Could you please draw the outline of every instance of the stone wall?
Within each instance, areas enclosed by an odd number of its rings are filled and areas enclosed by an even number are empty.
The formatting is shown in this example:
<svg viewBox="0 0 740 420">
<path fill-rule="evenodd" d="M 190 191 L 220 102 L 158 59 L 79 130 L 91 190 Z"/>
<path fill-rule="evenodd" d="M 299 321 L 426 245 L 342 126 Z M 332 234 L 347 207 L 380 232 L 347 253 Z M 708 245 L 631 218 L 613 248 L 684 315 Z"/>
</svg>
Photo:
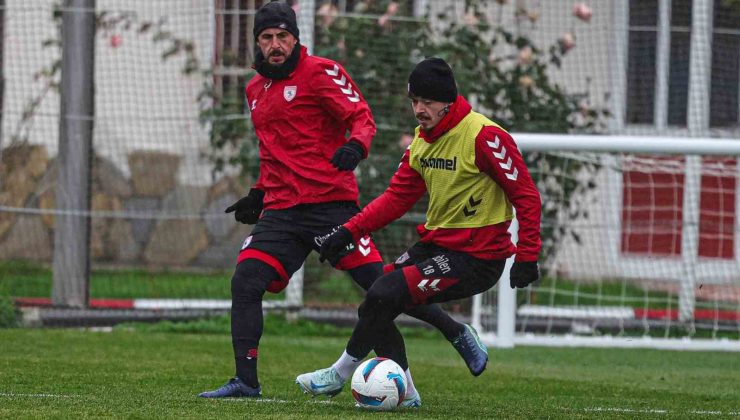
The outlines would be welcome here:
<svg viewBox="0 0 740 420">
<path fill-rule="evenodd" d="M 181 161 L 179 156 L 163 152 L 137 151 L 128 155 L 129 179 L 113 163 L 99 156 L 94 157 L 92 173 L 91 198 L 92 211 L 90 244 L 93 263 L 118 264 L 159 268 L 180 267 L 230 268 L 234 265 L 239 248 L 251 227 L 236 223 L 231 215 L 224 214 L 223 210 L 246 193 L 249 182 L 235 177 L 222 177 L 210 186 L 181 185 L 177 182 Z M 54 216 L 57 167 L 55 159 L 49 157 L 45 147 L 34 145 L 16 145 L 3 150 L 0 156 L 0 260 L 15 259 L 50 262 L 53 254 Z"/>
</svg>

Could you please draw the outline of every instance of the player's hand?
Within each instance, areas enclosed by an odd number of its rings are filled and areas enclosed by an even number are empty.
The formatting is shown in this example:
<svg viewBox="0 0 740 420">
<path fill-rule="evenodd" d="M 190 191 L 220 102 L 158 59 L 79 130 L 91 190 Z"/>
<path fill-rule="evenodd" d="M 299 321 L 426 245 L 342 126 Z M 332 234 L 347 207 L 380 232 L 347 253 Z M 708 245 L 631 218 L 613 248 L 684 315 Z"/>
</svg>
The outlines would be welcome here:
<svg viewBox="0 0 740 420">
<path fill-rule="evenodd" d="M 245 224 L 255 224 L 259 218 L 263 208 L 263 204 L 264 192 L 258 189 L 253 188 L 249 191 L 248 195 L 242 198 L 227 208 L 226 208 L 225 213 L 229 213 L 234 212 L 235 221 Z"/>
<path fill-rule="evenodd" d="M 539 280 L 539 271 L 538 264 L 535 260 L 531 262 L 514 262 L 510 271 L 510 285 L 512 289 L 517 288 L 524 288 L 533 282 Z"/>
<path fill-rule="evenodd" d="M 334 167 L 342 171 L 350 171 L 356 168 L 362 158 L 364 151 L 362 147 L 359 143 L 353 141 L 349 141 L 340 147 L 339 147 L 330 161 Z"/>
<path fill-rule="evenodd" d="M 326 260 L 333 261 L 337 260 L 340 255 L 345 249 L 349 245 L 353 242 L 352 235 L 349 230 L 342 226 L 341 226 L 331 234 L 322 242 L 319 253 L 319 261 L 323 262 Z"/>
</svg>

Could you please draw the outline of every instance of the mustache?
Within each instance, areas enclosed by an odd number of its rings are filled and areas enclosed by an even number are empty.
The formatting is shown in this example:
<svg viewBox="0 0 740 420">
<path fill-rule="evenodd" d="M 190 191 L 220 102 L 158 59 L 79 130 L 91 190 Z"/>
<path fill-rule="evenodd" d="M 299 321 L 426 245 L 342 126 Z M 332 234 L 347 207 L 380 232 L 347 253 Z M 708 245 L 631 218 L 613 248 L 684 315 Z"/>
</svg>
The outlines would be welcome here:
<svg viewBox="0 0 740 420">
<path fill-rule="evenodd" d="M 275 50 L 271 52 L 270 53 L 269 55 L 270 57 L 285 56 L 285 53 L 279 50 Z"/>
<path fill-rule="evenodd" d="M 419 114 L 415 114 L 415 118 L 420 119 L 430 119 L 430 116 L 426 113 L 417 113 Z"/>
</svg>

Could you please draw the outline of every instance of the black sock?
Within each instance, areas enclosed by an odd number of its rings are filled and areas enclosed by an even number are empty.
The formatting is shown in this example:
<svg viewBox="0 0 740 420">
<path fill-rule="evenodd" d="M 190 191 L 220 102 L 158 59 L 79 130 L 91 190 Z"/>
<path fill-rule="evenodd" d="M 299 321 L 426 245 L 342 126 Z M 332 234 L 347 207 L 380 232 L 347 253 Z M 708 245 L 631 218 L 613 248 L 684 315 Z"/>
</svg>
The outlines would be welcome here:
<svg viewBox="0 0 740 420">
<path fill-rule="evenodd" d="M 236 371 L 236 376 L 249 386 L 253 388 L 258 388 L 259 384 L 257 376 L 257 358 L 241 357 L 235 357 Z"/>
<path fill-rule="evenodd" d="M 395 323 L 390 322 L 383 330 L 387 334 L 382 337 L 377 337 L 374 349 L 377 356 L 389 358 L 399 364 L 404 371 L 408 368 L 408 360 L 407 360 L 405 344 L 402 336 Z"/>
<path fill-rule="evenodd" d="M 270 281 L 278 277 L 277 272 L 265 263 L 254 259 L 247 259 L 238 265 L 232 278 L 231 334 L 236 368 L 236 375 L 247 385 L 254 388 L 259 386 L 257 371 L 258 348 L 263 329 L 262 299 L 267 285 Z"/>
</svg>

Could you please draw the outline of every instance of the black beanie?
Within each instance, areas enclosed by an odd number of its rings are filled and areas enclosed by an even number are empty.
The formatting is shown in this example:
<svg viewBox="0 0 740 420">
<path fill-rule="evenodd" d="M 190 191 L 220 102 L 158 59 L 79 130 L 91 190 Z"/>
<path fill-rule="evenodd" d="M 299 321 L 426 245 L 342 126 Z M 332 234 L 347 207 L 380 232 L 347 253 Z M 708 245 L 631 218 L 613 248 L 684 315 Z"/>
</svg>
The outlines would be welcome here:
<svg viewBox="0 0 740 420">
<path fill-rule="evenodd" d="M 457 95 L 457 89 L 454 77 L 451 68 L 443 59 L 432 57 L 424 60 L 417 64 L 409 76 L 408 85 L 408 95 L 441 102 L 446 102 L 450 103 L 455 102 Z"/>
<path fill-rule="evenodd" d="M 260 33 L 267 28 L 278 28 L 286 30 L 299 40 L 299 31 L 294 10 L 288 4 L 281 2 L 274 1 L 265 4 L 255 14 L 253 34 L 256 40 Z"/>
</svg>

